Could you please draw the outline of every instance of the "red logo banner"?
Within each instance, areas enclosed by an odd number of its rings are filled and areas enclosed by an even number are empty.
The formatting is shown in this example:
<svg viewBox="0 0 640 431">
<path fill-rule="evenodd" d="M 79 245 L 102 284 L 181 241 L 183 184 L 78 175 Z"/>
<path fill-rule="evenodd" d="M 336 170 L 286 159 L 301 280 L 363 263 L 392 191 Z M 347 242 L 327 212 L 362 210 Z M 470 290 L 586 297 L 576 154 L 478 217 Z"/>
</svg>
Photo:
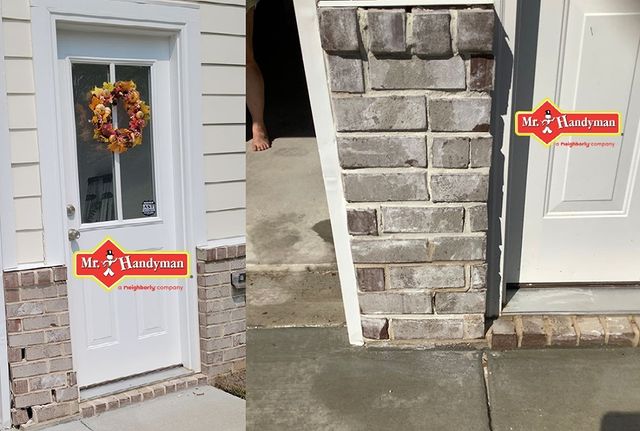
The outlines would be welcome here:
<svg viewBox="0 0 640 431">
<path fill-rule="evenodd" d="M 127 278 L 185 278 L 190 276 L 190 262 L 189 253 L 177 251 L 156 251 L 134 252 L 125 251 L 110 238 L 106 238 L 95 250 L 88 252 L 74 252 L 73 264 L 74 276 L 81 278 L 92 278 L 103 288 L 108 291 Z"/>
<path fill-rule="evenodd" d="M 519 136 L 530 136 L 535 138 L 546 146 L 550 146 L 556 139 L 563 135 L 582 136 L 612 136 L 621 134 L 621 115 L 616 112 L 599 112 L 561 111 L 550 99 L 545 99 L 534 111 L 520 111 L 515 114 L 515 133 Z"/>
</svg>

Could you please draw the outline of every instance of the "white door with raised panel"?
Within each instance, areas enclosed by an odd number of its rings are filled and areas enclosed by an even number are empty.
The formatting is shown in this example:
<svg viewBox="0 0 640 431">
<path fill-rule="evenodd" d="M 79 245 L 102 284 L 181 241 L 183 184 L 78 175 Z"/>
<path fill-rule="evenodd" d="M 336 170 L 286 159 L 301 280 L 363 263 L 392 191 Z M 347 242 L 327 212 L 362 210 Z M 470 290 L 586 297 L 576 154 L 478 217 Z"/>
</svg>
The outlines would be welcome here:
<svg viewBox="0 0 640 431">
<path fill-rule="evenodd" d="M 637 172 L 640 153 L 640 0 L 542 0 L 541 7 L 534 89 L 534 106 L 548 96 L 563 110 L 590 111 L 619 111 L 622 115 L 623 136 L 563 137 L 559 140 L 613 142 L 615 147 L 587 148 L 545 147 L 531 138 L 529 145 L 520 269 L 506 269 L 507 282 L 533 283 L 542 282 L 640 282 L 640 177 Z"/>
<path fill-rule="evenodd" d="M 70 31 L 58 32 L 58 70 L 61 92 L 61 112 L 68 113 L 62 120 L 64 142 L 59 144 L 64 157 L 67 227 L 72 232 L 77 231 L 79 237 L 69 241 L 69 261 L 74 251 L 94 249 L 107 235 L 128 251 L 177 249 L 174 179 L 178 172 L 176 165 L 178 142 L 174 142 L 172 126 L 173 107 L 171 94 L 174 78 L 171 65 L 172 41 L 169 37 Z M 177 291 L 129 291 L 114 289 L 108 292 L 89 279 L 69 279 L 69 301 L 74 365 L 82 387 L 181 364 L 181 294 Z M 144 130 L 143 144 L 116 156 L 92 138 L 91 112 L 88 108 L 88 96 L 93 87 L 119 80 L 133 80 L 145 101 L 151 106 L 151 122 Z M 180 279 L 126 280 L 121 284 L 184 284 Z M 143 203 L 151 201 L 156 203 L 156 214 L 143 214 Z M 127 124 L 127 116 L 115 111 L 115 122 Z"/>
</svg>

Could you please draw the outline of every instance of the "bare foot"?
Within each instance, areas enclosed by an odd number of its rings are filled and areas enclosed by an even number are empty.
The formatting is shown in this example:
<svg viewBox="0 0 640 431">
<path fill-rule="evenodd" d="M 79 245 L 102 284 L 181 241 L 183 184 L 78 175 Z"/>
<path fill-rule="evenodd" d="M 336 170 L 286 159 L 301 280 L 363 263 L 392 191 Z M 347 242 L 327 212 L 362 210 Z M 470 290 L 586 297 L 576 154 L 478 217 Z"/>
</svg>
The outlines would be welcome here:
<svg viewBox="0 0 640 431">
<path fill-rule="evenodd" d="M 265 126 L 260 124 L 254 124 L 252 128 L 253 138 L 251 142 L 252 150 L 255 151 L 262 151 L 266 150 L 270 148 L 270 141 L 266 132 Z"/>
</svg>

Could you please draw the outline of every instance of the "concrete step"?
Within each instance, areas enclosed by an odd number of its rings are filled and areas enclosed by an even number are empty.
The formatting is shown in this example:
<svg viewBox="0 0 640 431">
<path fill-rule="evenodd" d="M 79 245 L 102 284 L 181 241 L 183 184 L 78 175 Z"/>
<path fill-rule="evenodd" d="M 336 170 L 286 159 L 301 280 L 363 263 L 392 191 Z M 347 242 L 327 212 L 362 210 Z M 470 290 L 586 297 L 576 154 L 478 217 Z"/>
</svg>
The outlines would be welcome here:
<svg viewBox="0 0 640 431">
<path fill-rule="evenodd" d="M 345 322 L 339 280 L 337 271 L 331 270 L 271 271 L 255 271 L 249 270 L 247 278 L 247 323 L 249 327 L 260 328 L 344 326 Z"/>
</svg>

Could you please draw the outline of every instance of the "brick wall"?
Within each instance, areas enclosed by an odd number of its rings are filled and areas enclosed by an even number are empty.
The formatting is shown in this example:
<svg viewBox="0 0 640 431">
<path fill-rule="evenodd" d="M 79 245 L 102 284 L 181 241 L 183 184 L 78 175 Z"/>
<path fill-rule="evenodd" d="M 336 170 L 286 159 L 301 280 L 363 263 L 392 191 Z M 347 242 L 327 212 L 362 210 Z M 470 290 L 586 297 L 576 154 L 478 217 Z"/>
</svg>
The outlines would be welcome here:
<svg viewBox="0 0 640 431">
<path fill-rule="evenodd" d="M 246 304 L 244 282 L 232 286 L 232 275 L 245 273 L 245 245 L 234 246 L 220 247 L 206 247 L 197 249 L 198 297 L 199 320 L 202 373 L 208 376 L 211 383 L 215 376 L 244 369 L 246 365 Z"/>
<path fill-rule="evenodd" d="M 396 9 L 320 8 L 319 12 L 321 37 L 332 94 L 333 111 L 346 200 L 353 258 L 357 273 L 364 334 L 367 339 L 427 339 L 464 340 L 482 338 L 485 332 L 487 200 L 492 143 L 489 131 L 494 68 L 492 50 L 494 10 L 476 8 Z"/>
<path fill-rule="evenodd" d="M 67 294 L 67 271 L 65 267 L 53 267 L 34 270 L 4 273 L 4 282 L 7 320 L 9 372 L 10 376 L 11 406 L 12 421 L 15 426 L 36 425 L 56 419 L 76 415 L 78 411 L 78 389 L 72 361 Z"/>
</svg>

